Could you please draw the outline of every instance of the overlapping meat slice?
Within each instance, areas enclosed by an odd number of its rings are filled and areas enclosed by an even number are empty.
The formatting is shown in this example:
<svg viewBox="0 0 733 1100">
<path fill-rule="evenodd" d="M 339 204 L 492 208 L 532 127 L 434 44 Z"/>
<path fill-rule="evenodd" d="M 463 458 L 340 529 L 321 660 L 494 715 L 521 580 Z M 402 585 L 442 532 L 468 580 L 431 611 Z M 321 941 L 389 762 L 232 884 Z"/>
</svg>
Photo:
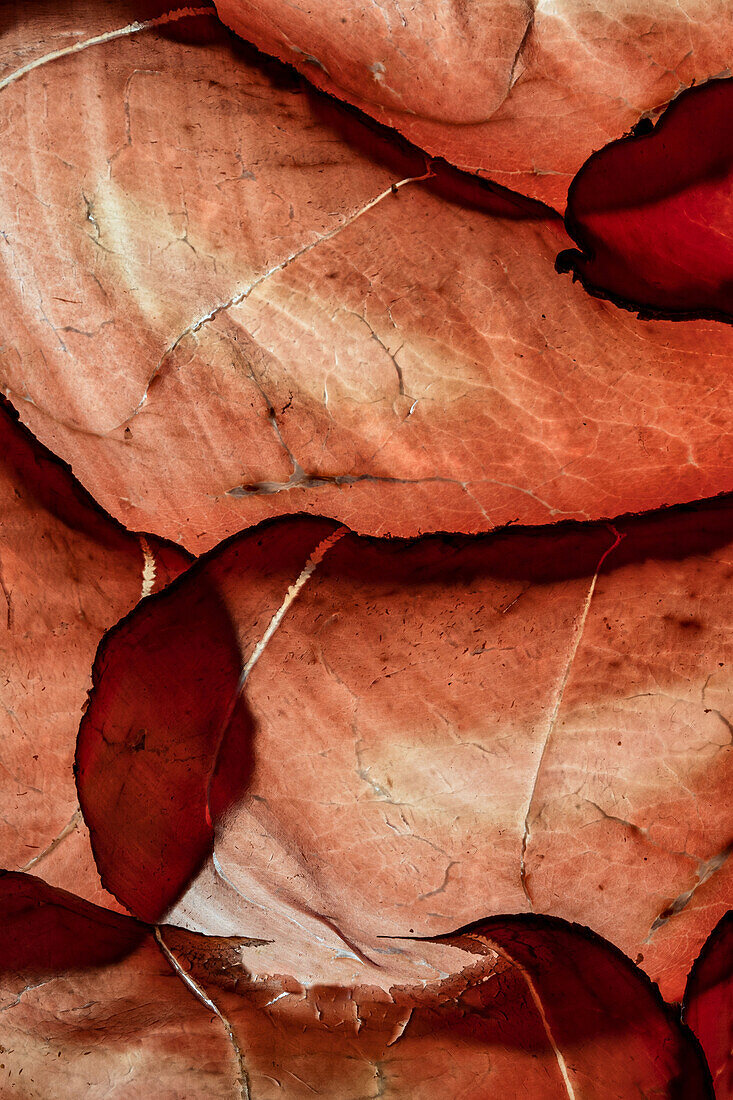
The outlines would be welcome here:
<svg viewBox="0 0 733 1100">
<path fill-rule="evenodd" d="M 470 1098 L 486 1095 L 487 1086 L 506 1099 L 531 1094 L 541 1100 L 580 1095 L 595 1100 L 639 1094 L 709 1098 L 709 1073 L 691 1036 L 665 1007 L 648 979 L 615 949 L 585 929 L 544 917 L 503 917 L 482 922 L 444 937 L 458 961 L 455 973 L 429 985 L 347 989 L 323 986 L 306 989 L 288 977 L 253 983 L 241 962 L 242 942 L 198 936 L 175 927 L 150 927 L 83 901 L 32 876 L 0 874 L 0 999 L 4 1044 L 0 1074 L 8 1096 L 82 1095 L 93 1097 L 232 1097 L 321 1096 L 336 1100 L 348 1095 L 433 1100 L 447 1095 Z"/>
<path fill-rule="evenodd" d="M 1 200 L 5 345 L 0 362 L 1 383 L 36 434 L 67 461 L 102 505 L 130 526 L 170 537 L 197 552 L 266 517 L 299 510 L 330 515 L 363 533 L 409 536 L 436 530 L 478 532 L 508 524 L 606 517 L 709 496 L 732 488 L 727 426 L 733 334 L 715 322 L 638 321 L 554 272 L 555 258 L 570 242 L 559 219 L 545 209 L 433 164 L 430 179 L 423 155 L 398 146 L 228 38 L 213 18 L 185 16 L 49 61 L 5 86 L 4 177 Z M 95 5 L 85 15 L 93 38 Z"/>
<path fill-rule="evenodd" d="M 670 999 L 680 999 L 688 969 L 729 898 L 731 822 L 724 810 L 730 763 L 728 607 L 733 521 L 728 503 L 620 524 L 470 538 L 438 536 L 411 542 L 359 538 L 330 522 L 301 517 L 263 526 L 222 546 L 110 634 L 97 657 L 92 700 L 81 727 L 77 760 L 81 801 L 104 884 L 134 913 L 218 935 L 247 935 L 276 941 L 245 961 L 254 974 L 286 973 L 307 982 L 388 984 L 451 970 L 426 945 L 386 947 L 382 936 L 430 936 L 490 914 L 533 910 L 565 917 L 595 928 L 646 969 Z"/>
<path fill-rule="evenodd" d="M 592 292 L 606 295 L 630 308 L 676 317 L 707 316 L 733 321 L 733 151 L 729 137 L 729 121 L 733 114 L 733 79 L 720 79 L 685 93 L 670 106 L 653 129 L 610 145 L 588 161 L 574 181 L 570 191 L 566 221 L 581 250 L 560 255 L 557 267 L 572 269 Z"/>
<path fill-rule="evenodd" d="M 335 1100 L 345 1096 L 419 1100 L 437 1100 L 447 1095 L 473 1100 L 491 1095 L 513 1100 L 530 1095 L 545 1100 L 581 1096 L 590 1100 L 621 1100 L 631 1096 L 710 1098 L 709 1074 L 697 1046 L 675 1011 L 662 1004 L 658 991 L 630 961 L 586 929 L 553 918 L 512 916 L 483 921 L 443 937 L 454 953 L 456 972 L 432 984 L 394 987 L 387 993 L 375 987 L 304 986 L 286 977 L 253 982 L 241 977 L 214 951 L 207 953 L 176 929 L 165 929 L 165 942 L 179 962 L 225 1013 L 244 1053 L 253 1097 L 269 1100 L 285 1094 L 303 1100 L 314 1093 Z"/>
<path fill-rule="evenodd" d="M 212 1097 L 223 1100 L 244 1096 L 239 1061 L 227 1031 L 210 1007 L 199 1003 L 161 952 L 152 930 L 127 917 L 112 913 L 29 875 L 11 873 L 0 875 L 0 1009 L 2 1016 L 0 1079 L 3 1095 L 27 1098 L 84 1096 L 94 1100 L 109 1098 L 178 1100 L 182 1097 Z"/>
<path fill-rule="evenodd" d="M 730 910 L 714 929 L 690 975 L 684 997 L 684 1018 L 699 1040 L 708 1062 L 718 1100 L 733 1096 L 733 914 Z"/>
<path fill-rule="evenodd" d="M 471 5 L 433 0 L 411 3 L 394 0 L 332 4 L 325 0 L 300 4 L 285 0 L 215 0 L 221 18 L 247 40 L 298 68 L 317 86 L 361 108 L 433 154 L 563 209 L 570 181 L 590 153 L 630 129 L 643 114 L 654 114 L 684 87 L 707 80 L 728 69 L 733 28 L 730 6 L 723 0 L 699 0 L 683 9 L 668 0 L 596 0 L 590 4 L 575 0 L 501 0 Z"/>
<path fill-rule="evenodd" d="M 145 594 L 161 587 L 186 566 L 189 558 L 177 548 L 128 532 L 99 509 L 66 468 L 33 439 L 4 400 L 0 406 L 0 585 L 2 592 L 0 631 L 2 682 L 0 689 L 0 768 L 2 772 L 3 808 L 0 824 L 0 861 L 6 868 L 26 868 L 92 897 L 102 896 L 75 792 L 72 768 L 77 729 L 90 683 L 90 667 L 101 636 Z"/>
</svg>

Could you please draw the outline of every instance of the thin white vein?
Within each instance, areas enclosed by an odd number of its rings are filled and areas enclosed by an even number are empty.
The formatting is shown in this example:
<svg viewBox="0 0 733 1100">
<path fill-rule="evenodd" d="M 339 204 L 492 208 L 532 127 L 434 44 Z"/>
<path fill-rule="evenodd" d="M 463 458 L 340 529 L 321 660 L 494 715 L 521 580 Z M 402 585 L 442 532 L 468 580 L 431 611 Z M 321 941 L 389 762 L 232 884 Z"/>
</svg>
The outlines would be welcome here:
<svg viewBox="0 0 733 1100">
<path fill-rule="evenodd" d="M 153 590 L 156 577 L 156 562 L 155 557 L 145 536 L 139 535 L 139 542 L 143 557 L 142 583 L 141 590 L 141 599 L 150 595 Z"/>
<path fill-rule="evenodd" d="M 240 675 L 228 714 L 222 725 L 219 737 L 219 741 L 208 780 L 206 795 L 206 821 L 210 828 L 214 823 L 211 811 L 211 788 L 217 768 L 223 740 L 230 721 L 237 698 L 243 689 L 251 673 L 282 621 L 288 610 L 323 558 L 333 545 L 348 532 L 348 528 L 341 526 L 316 545 L 298 577 L 288 589 L 282 602 L 273 615 L 263 635 L 254 648 Z"/>
<path fill-rule="evenodd" d="M 305 245 L 270 268 L 252 282 L 225 301 L 213 307 L 210 311 L 187 326 L 164 351 L 149 378 L 142 396 L 132 413 L 117 428 L 121 427 L 132 419 L 146 403 L 150 387 L 168 358 L 185 338 L 195 333 L 222 313 L 242 303 L 259 287 L 272 276 L 282 271 L 299 258 L 323 243 L 330 240 L 361 218 L 381 202 L 408 184 L 420 182 L 432 177 L 433 171 L 429 167 L 424 174 L 418 177 L 408 177 L 394 183 L 350 216 L 319 237 Z"/>
<path fill-rule="evenodd" d="M 520 966 L 519 968 L 522 973 L 528 987 L 531 996 L 540 1016 L 545 1032 L 554 1052 L 569 1099 L 575 1100 L 575 1092 L 569 1076 L 566 1063 L 563 1055 L 557 1044 L 545 1012 L 544 1007 L 535 986 L 531 975 Z"/>
<path fill-rule="evenodd" d="M 316 546 L 295 582 L 289 587 L 282 603 L 272 617 L 262 637 L 255 647 L 240 676 L 239 689 L 243 687 L 272 637 L 276 632 L 288 610 L 323 558 L 335 543 L 348 533 L 348 528 L 341 526 Z"/>
<path fill-rule="evenodd" d="M 241 893 L 224 870 L 218 857 L 216 852 L 212 850 L 212 862 L 216 875 L 233 891 L 248 904 L 255 906 L 264 912 L 267 911 L 266 907 Z"/>
<path fill-rule="evenodd" d="M 185 18 L 215 14 L 214 9 L 211 5 L 197 7 L 182 7 L 146 21 L 135 21 L 123 27 L 102 33 L 51 52 L 33 60 L 0 80 L 0 90 L 20 79 L 28 73 L 49 63 L 66 56 L 81 52 L 93 46 L 138 33 L 142 31 L 178 21 Z"/>
<path fill-rule="evenodd" d="M 556 723 L 573 664 L 581 642 L 599 574 L 607 557 L 619 544 L 625 535 L 618 532 L 612 525 L 610 530 L 615 537 L 613 543 L 604 552 L 599 561 L 589 587 L 580 616 L 577 621 L 574 635 L 562 676 L 536 768 L 526 811 L 520 858 L 520 881 L 531 911 L 532 902 L 526 883 L 525 857 L 531 834 L 531 812 L 539 778 L 547 751 Z"/>
<path fill-rule="evenodd" d="M 564 1057 L 556 1042 L 550 1023 L 546 1015 L 543 1004 L 531 974 L 526 970 L 524 966 L 503 949 L 492 942 L 487 940 L 489 947 L 520 972 L 527 986 L 543 1025 L 545 1033 L 554 1053 L 567 1093 L 569 1100 L 576 1100 L 576 1096 Z"/>
<path fill-rule="evenodd" d="M 19 872 L 27 872 L 54 851 L 77 827 L 81 819 L 81 812 L 78 806 L 68 822 L 61 831 L 46 847 L 23 866 L 19 868 Z"/>
<path fill-rule="evenodd" d="M 243 1100 L 251 1100 L 249 1080 L 242 1052 L 233 1029 L 229 1021 L 216 1004 L 199 984 L 183 967 L 164 941 L 159 926 L 154 927 L 155 938 L 165 958 L 174 971 L 197 998 L 203 1004 L 218 1017 L 225 1029 L 236 1056 L 239 1074 L 240 1094 Z"/>
</svg>

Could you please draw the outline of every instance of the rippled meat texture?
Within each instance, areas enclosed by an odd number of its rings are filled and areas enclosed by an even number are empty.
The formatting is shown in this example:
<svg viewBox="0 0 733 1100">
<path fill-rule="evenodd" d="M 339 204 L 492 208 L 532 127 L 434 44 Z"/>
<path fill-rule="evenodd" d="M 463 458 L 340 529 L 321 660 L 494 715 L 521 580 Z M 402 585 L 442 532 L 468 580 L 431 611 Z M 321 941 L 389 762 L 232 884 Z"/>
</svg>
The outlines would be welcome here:
<svg viewBox="0 0 733 1100">
<path fill-rule="evenodd" d="M 0 875 L 0 1000 L 2 1053 L 0 1059 L 0 1087 L 3 1097 L 33 1098 L 76 1097 L 175 1100 L 193 1096 L 228 1100 L 239 1095 L 239 1066 L 232 1044 L 216 1016 L 200 1003 L 175 972 L 155 941 L 153 932 L 131 919 L 89 904 L 30 875 L 12 874 Z"/>
<path fill-rule="evenodd" d="M 221 0 L 218 13 L 245 38 L 298 68 L 339 102 L 224 29 L 211 2 L 170 11 L 158 0 L 0 3 L 0 299 L 3 317 L 0 396 L 0 655 L 2 662 L 0 869 L 0 1094 L 11 1097 L 330 1098 L 589 1100 L 730 1097 L 731 716 L 729 712 L 733 555 L 730 298 L 729 6 L 543 4 L 300 6 Z"/>
<path fill-rule="evenodd" d="M 442 0 L 331 3 L 327 0 L 294 3 L 289 0 L 215 0 L 221 18 L 247 40 L 300 69 L 315 85 L 361 108 L 433 154 L 563 209 L 569 182 L 591 152 L 629 130 L 643 114 L 654 115 L 683 88 L 723 73 L 730 63 L 732 9 L 724 0 L 679 5 L 665 0 L 494 0 L 479 4 L 446 3 Z"/>
<path fill-rule="evenodd" d="M 733 914 L 729 911 L 713 931 L 690 975 L 684 998 L 684 1018 L 699 1040 L 708 1062 L 718 1100 L 733 1096 L 733 969 Z"/>
<path fill-rule="evenodd" d="M 554 272 L 555 256 L 571 243 L 559 219 L 542 208 L 436 165 L 425 181 L 426 162 L 237 45 L 209 16 L 140 30 L 44 64 L 5 86 L 4 183 L 1 194 L 4 330 L 0 381 L 33 431 L 66 460 L 101 504 L 129 526 L 166 536 L 198 552 L 268 516 L 304 510 L 329 515 L 364 533 L 410 536 L 429 530 L 482 531 L 506 524 L 602 518 L 716 494 L 732 488 L 729 422 L 733 333 L 715 322 L 639 321 Z M 93 4 L 85 9 L 88 36 L 96 30 Z"/>
<path fill-rule="evenodd" d="M 95 899 L 101 892 L 77 804 L 72 768 L 77 730 L 90 681 L 90 666 L 102 635 L 146 593 L 161 587 L 187 565 L 187 555 L 153 538 L 132 534 L 103 514 L 64 466 L 37 443 L 17 421 L 16 415 L 3 400 L 0 406 L 0 659 L 2 666 L 0 722 L 0 764 L 3 792 L 0 843 L 4 868 L 29 868 Z"/>
<path fill-rule="evenodd" d="M 273 1100 L 284 1093 L 300 1100 L 315 1094 L 334 1100 L 347 1096 L 437 1100 L 447 1095 L 478 1100 L 489 1094 L 512 1100 L 529 1095 L 544 1100 L 573 1096 L 597 1100 L 641 1095 L 710 1097 L 708 1071 L 672 1011 L 662 1007 L 657 991 L 629 961 L 585 929 L 545 917 L 497 917 L 445 936 L 459 961 L 457 974 L 427 987 L 394 987 L 388 996 L 374 987 L 351 990 L 322 986 L 306 989 L 291 980 L 272 979 L 262 984 L 239 979 L 211 953 L 204 957 L 180 939 L 180 931 L 165 931 L 166 938 L 185 965 L 225 1013 L 244 1051 L 252 1096 Z"/>
<path fill-rule="evenodd" d="M 730 139 L 730 120 L 733 116 L 733 79 L 717 80 L 679 96 L 652 130 L 610 145 L 590 159 L 571 185 L 566 221 L 581 250 L 560 255 L 557 267 L 574 270 L 592 292 L 605 295 L 629 307 L 676 317 L 702 315 L 733 321 L 733 146 Z"/>
<path fill-rule="evenodd" d="M 245 535 L 201 561 L 157 599 L 149 601 L 106 638 L 94 670 L 95 689 L 80 732 L 77 783 L 103 882 L 131 911 L 149 920 L 168 919 L 206 933 L 274 939 L 245 962 L 255 974 L 287 973 L 304 982 L 391 984 L 452 968 L 421 948 L 385 949 L 381 936 L 434 935 L 487 914 L 533 910 L 577 920 L 604 935 L 647 970 L 670 999 L 680 999 L 689 967 L 730 896 L 729 836 L 730 730 L 728 715 L 731 511 L 725 507 L 574 532 L 398 542 L 360 539 L 324 520 L 283 520 Z"/>
<path fill-rule="evenodd" d="M 479 1097 L 489 1081 L 503 1098 L 531 1095 L 541 1100 L 580 1094 L 589 1099 L 638 1095 L 684 1096 L 692 1100 L 709 1096 L 707 1069 L 690 1035 L 664 1006 L 648 980 L 624 957 L 586 930 L 545 918 L 497 918 L 445 937 L 462 963 L 456 976 L 429 986 L 395 988 L 389 997 L 367 987 L 351 993 L 323 987 L 307 991 L 290 981 L 252 985 L 238 955 L 242 945 L 230 940 L 208 939 L 171 927 L 151 928 L 82 901 L 29 875 L 0 876 L 0 997 L 6 1041 L 0 1073 L 7 1095 L 34 1097 L 60 1095 L 150 1097 L 172 1100 L 190 1096 L 259 1098 L 318 1095 L 338 1100 L 347 1095 L 434 1100 L 445 1095 Z"/>
</svg>

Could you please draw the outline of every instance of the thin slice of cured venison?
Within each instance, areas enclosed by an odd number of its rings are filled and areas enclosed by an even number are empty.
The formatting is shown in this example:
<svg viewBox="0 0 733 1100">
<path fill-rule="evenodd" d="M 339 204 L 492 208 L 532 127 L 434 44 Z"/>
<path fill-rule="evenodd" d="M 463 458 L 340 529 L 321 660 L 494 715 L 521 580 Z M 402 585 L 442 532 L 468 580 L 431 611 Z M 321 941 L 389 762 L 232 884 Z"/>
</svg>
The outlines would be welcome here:
<svg viewBox="0 0 733 1100">
<path fill-rule="evenodd" d="M 360 538 L 329 521 L 298 517 L 263 525 L 212 552 L 108 635 L 94 664 L 94 690 L 80 730 L 76 763 L 81 803 L 104 884 L 135 914 L 209 933 L 274 940 L 245 960 L 254 975 L 286 973 L 303 982 L 390 985 L 451 971 L 452 963 L 424 945 L 386 946 L 383 936 L 430 936 L 490 914 L 534 910 L 575 920 L 596 929 L 647 970 L 669 998 L 680 999 L 688 970 L 729 898 L 731 820 L 725 810 L 730 774 L 730 590 L 733 511 L 727 502 L 623 523 L 468 538 L 435 535 L 414 542 Z"/>
<path fill-rule="evenodd" d="M 34 439 L 5 400 L 0 397 L 0 662 L 2 669 L 0 696 L 0 780 L 4 792 L 0 820 L 0 860 L 6 868 L 27 869 L 93 898 L 102 895 L 77 801 L 72 771 L 76 735 L 88 688 L 93 657 L 103 633 L 146 594 L 161 587 L 188 565 L 188 555 L 151 536 L 134 535 L 102 512 L 65 466 Z"/>
<path fill-rule="evenodd" d="M 558 268 L 573 271 L 592 293 L 601 294 L 629 308 L 675 317 L 706 316 L 733 322 L 733 144 L 730 139 L 730 121 L 733 116 L 733 79 L 720 79 L 684 93 L 663 113 L 656 126 L 605 147 L 584 165 L 570 188 L 566 225 L 580 248 L 558 256 Z"/>
<path fill-rule="evenodd" d="M 707 1058 L 718 1100 L 729 1100 L 733 1095 L 733 913 L 729 911 L 714 929 L 691 971 L 684 997 L 683 1012 L 685 1021 L 697 1037 Z"/>
<path fill-rule="evenodd" d="M 95 40 L 96 3 L 88 4 L 83 28 L 92 44 L 27 71 L 0 90 L 5 111 L 0 199 L 0 296 L 4 327 L 0 382 L 36 435 L 67 461 L 103 506 L 129 526 L 169 537 L 197 553 L 266 517 L 301 511 L 332 515 L 362 533 L 410 536 L 437 530 L 477 532 L 505 525 L 602 518 L 710 496 L 733 488 L 728 411 L 732 398 L 733 332 L 712 321 L 639 321 L 554 272 L 556 255 L 571 244 L 560 219 L 542 207 L 435 164 L 428 179 L 424 157 L 364 124 L 273 62 L 265 64 L 210 17 L 186 17 L 102 41 Z"/>
<path fill-rule="evenodd" d="M 0 1090 L 5 1098 L 87 1097 L 91 1100 L 148 1100 L 153 1096 L 166 1100 L 245 1097 L 238 1054 L 213 1005 L 201 1003 L 156 941 L 153 931 L 131 918 L 112 913 L 29 875 L 0 873 Z"/>
<path fill-rule="evenodd" d="M 440 1100 L 444 1097 L 556 1100 L 623 1100 L 635 1096 L 701 1100 L 712 1096 L 709 1073 L 695 1039 L 642 971 L 608 943 L 582 927 L 549 917 L 503 916 L 464 928 L 443 938 L 455 954 L 456 972 L 425 986 L 393 986 L 388 994 L 374 986 L 350 988 L 322 985 L 307 988 L 288 978 L 247 981 L 215 950 L 204 954 L 202 941 L 185 940 L 179 929 L 164 929 L 167 947 L 224 1012 L 245 1055 L 252 1095 L 261 1100 L 276 1100 L 285 1093 L 298 1100 L 317 1094 L 329 1100 L 378 1096 L 394 1100 Z"/>
<path fill-rule="evenodd" d="M 215 0 L 221 18 L 247 40 L 299 69 L 315 85 L 353 104 L 433 154 L 563 209 L 571 178 L 592 151 L 627 132 L 643 113 L 654 114 L 684 87 L 707 80 L 728 69 L 733 28 L 730 5 L 723 0 L 697 0 L 683 9 L 668 0 L 600 0 L 588 4 L 567 0 L 550 3 L 507 0 L 472 5 L 446 4 L 436 0 L 406 5 L 397 0 L 366 4 L 358 0 L 335 4 L 322 0 L 301 5 L 284 0 Z"/>
</svg>

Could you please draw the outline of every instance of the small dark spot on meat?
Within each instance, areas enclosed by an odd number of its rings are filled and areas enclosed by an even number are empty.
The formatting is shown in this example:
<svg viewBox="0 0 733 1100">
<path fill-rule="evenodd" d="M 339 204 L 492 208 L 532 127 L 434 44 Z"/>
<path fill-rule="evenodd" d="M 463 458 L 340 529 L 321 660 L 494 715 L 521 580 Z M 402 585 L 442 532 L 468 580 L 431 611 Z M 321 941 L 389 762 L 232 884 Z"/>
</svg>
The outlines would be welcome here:
<svg viewBox="0 0 733 1100">
<path fill-rule="evenodd" d="M 686 617 L 680 617 L 668 614 L 663 617 L 665 622 L 678 627 L 683 630 L 691 632 L 696 632 L 702 630 L 702 625 L 699 619 L 692 616 Z"/>
</svg>

